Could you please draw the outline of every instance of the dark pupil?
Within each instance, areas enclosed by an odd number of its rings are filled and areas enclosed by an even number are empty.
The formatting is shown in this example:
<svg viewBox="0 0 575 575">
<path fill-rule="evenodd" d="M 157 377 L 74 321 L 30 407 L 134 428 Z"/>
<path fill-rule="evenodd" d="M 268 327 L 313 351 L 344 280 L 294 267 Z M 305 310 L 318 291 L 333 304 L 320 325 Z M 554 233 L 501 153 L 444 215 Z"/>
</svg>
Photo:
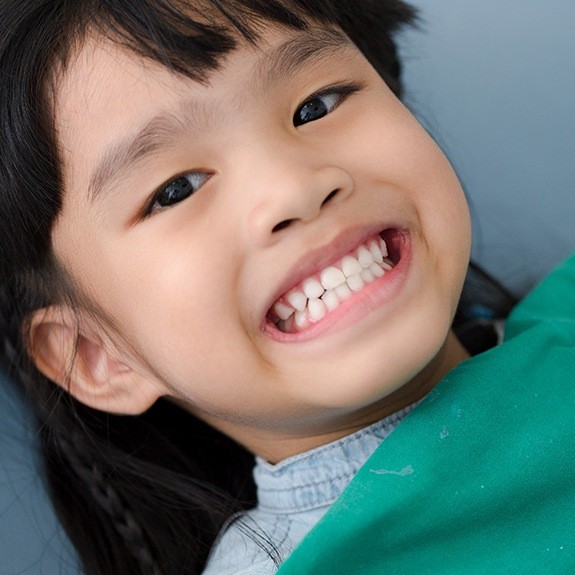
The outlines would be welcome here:
<svg viewBox="0 0 575 575">
<path fill-rule="evenodd" d="M 193 192 L 193 186 L 187 177 L 181 177 L 168 185 L 163 192 L 158 198 L 158 202 L 160 206 L 167 206 L 185 198 Z"/>
<path fill-rule="evenodd" d="M 298 112 L 296 116 L 296 123 L 300 124 L 316 120 L 326 115 L 328 112 L 327 108 L 325 104 L 322 100 L 318 98 L 310 101 L 303 105 Z"/>
</svg>

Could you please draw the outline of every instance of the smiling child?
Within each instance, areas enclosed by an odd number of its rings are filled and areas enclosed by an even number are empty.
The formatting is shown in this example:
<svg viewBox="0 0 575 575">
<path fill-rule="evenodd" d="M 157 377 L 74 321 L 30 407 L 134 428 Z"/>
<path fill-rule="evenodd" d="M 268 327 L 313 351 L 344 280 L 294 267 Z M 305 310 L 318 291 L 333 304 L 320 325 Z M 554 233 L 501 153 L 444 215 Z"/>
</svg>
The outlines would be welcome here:
<svg viewBox="0 0 575 575">
<path fill-rule="evenodd" d="M 467 269 L 471 242 L 469 213 L 461 186 L 445 156 L 401 102 L 393 34 L 414 12 L 398 1 L 86 2 L 76 4 L 35 0 L 24 7 L 11 0 L 2 9 L 1 59 L 3 115 L 2 222 L 2 298 L 9 363 L 30 361 L 28 375 L 22 375 L 45 430 L 48 469 L 56 505 L 81 553 L 87 573 L 201 573 L 216 533 L 220 533 L 204 574 L 271 574 L 346 488 L 353 476 L 391 431 L 407 426 L 422 399 L 469 354 L 451 330 Z M 151 420 L 163 438 L 171 424 L 171 411 L 157 415 L 157 403 L 172 406 L 189 426 L 191 448 L 147 457 L 146 446 L 158 441 L 131 429 L 132 420 Z M 210 446 L 226 441 L 226 448 L 255 456 L 258 500 L 237 513 L 226 497 L 247 500 L 249 473 L 235 468 Z M 231 488 L 209 478 L 224 472 Z M 75 501 L 66 500 L 65 485 L 72 483 Z M 205 506 L 202 517 L 193 514 L 194 506 Z M 23 71 L 14 75 L 18 53 Z M 94 514 L 80 519 L 81 508 Z"/>
</svg>

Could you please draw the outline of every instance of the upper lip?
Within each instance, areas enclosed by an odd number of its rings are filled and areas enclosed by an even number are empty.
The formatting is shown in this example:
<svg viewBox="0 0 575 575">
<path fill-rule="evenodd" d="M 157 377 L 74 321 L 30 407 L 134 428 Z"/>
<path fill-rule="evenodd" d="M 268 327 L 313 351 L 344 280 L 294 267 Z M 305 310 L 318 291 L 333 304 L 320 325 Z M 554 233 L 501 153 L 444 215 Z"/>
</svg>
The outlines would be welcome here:
<svg viewBox="0 0 575 575">
<path fill-rule="evenodd" d="M 329 242 L 320 247 L 308 251 L 294 263 L 285 275 L 283 280 L 279 283 L 277 288 L 266 303 L 265 314 L 266 318 L 270 309 L 280 297 L 305 279 L 337 261 L 371 237 L 387 229 L 398 228 L 395 224 L 378 223 L 373 225 L 350 228 L 342 232 Z"/>
</svg>

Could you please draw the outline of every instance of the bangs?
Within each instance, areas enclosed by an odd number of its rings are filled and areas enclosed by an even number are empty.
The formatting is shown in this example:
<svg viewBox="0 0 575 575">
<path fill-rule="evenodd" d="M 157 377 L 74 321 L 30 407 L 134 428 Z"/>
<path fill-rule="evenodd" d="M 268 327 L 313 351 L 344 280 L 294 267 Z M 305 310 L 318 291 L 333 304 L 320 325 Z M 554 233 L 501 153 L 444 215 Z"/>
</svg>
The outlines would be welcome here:
<svg viewBox="0 0 575 575">
<path fill-rule="evenodd" d="M 140 56 L 158 62 L 176 72 L 201 82 L 205 80 L 208 73 L 216 69 L 224 56 L 230 52 L 242 41 L 257 43 L 263 30 L 271 24 L 296 30 L 305 30 L 315 21 L 327 25 L 337 24 L 336 14 L 329 1 L 265 0 L 195 0 L 149 1 L 106 0 L 92 3 L 92 10 L 82 9 L 84 16 L 80 35 L 90 29 L 126 47 Z"/>
<path fill-rule="evenodd" d="M 84 36 L 89 28 L 126 47 L 142 57 L 156 61 L 176 72 L 203 83 L 209 73 L 217 68 L 222 59 L 242 41 L 256 44 L 266 26 L 272 25 L 302 31 L 312 27 L 338 27 L 345 32 L 399 96 L 399 67 L 393 35 L 398 29 L 414 20 L 415 10 L 399 0 L 148 0 L 84 0 L 78 10 L 76 24 L 71 32 L 76 41 Z"/>
</svg>

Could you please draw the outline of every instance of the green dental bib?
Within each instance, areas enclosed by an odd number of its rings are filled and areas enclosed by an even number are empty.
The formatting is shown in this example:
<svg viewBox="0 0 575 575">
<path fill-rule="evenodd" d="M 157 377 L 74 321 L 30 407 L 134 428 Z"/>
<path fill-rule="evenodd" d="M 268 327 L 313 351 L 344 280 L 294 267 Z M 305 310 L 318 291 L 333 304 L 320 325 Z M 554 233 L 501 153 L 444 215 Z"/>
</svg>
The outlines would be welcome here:
<svg viewBox="0 0 575 575">
<path fill-rule="evenodd" d="M 575 256 L 570 257 L 514 310 L 507 323 L 505 342 L 498 347 L 466 361 L 447 375 L 415 411 L 382 443 L 324 517 L 305 538 L 279 570 L 279 575 L 383 575 L 575 574 Z"/>
</svg>

